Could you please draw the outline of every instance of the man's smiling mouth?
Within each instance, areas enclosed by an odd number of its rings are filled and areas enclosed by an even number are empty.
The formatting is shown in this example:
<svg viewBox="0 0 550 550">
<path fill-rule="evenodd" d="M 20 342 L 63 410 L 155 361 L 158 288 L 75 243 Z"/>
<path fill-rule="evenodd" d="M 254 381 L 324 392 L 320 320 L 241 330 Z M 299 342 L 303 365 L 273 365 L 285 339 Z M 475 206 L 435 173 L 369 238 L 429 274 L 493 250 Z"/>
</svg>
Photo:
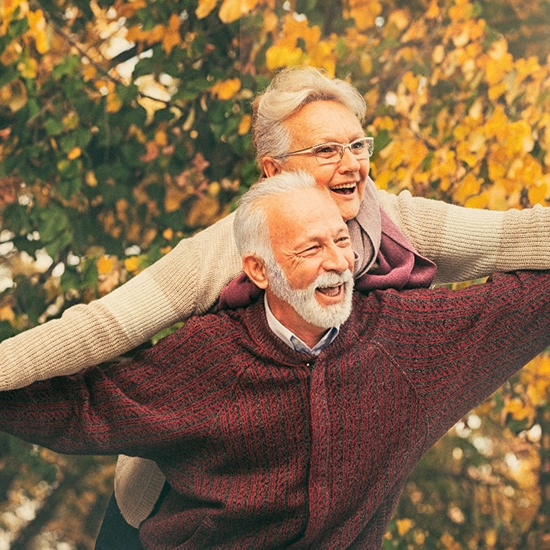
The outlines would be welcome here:
<svg viewBox="0 0 550 550">
<path fill-rule="evenodd" d="M 325 287 L 317 287 L 317 291 L 327 296 L 331 297 L 335 297 L 339 295 L 342 290 L 344 285 L 343 286 L 343 283 L 335 286 Z"/>
</svg>

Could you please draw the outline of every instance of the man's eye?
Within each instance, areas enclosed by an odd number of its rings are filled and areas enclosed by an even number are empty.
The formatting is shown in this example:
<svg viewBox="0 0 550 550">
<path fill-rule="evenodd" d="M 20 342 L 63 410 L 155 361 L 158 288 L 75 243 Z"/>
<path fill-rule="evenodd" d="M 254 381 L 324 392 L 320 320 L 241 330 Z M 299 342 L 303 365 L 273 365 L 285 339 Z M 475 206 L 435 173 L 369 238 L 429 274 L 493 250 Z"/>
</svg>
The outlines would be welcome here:
<svg viewBox="0 0 550 550">
<path fill-rule="evenodd" d="M 357 151 L 361 151 L 366 148 L 367 145 L 365 141 L 355 141 L 357 142 L 353 142 L 351 145 L 352 150 Z"/>
<path fill-rule="evenodd" d="M 347 246 L 351 244 L 351 241 L 350 237 L 346 236 L 347 237 L 342 237 L 337 240 L 337 243 L 342 246 Z"/>
</svg>

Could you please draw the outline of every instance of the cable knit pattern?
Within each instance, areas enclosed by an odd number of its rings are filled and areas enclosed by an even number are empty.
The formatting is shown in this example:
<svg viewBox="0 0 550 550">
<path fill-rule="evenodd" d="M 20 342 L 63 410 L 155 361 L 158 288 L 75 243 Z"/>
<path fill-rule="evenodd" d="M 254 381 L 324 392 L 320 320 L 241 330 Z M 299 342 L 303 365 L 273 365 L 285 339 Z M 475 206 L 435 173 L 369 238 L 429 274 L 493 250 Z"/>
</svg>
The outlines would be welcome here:
<svg viewBox="0 0 550 550">
<path fill-rule="evenodd" d="M 354 311 L 333 343 L 314 359 L 285 347 L 267 327 L 262 299 L 247 308 L 196 318 L 130 363 L 108 369 L 93 368 L 81 374 L 43 381 L 22 389 L 0 393 L 0 429 L 64 453 L 128 453 L 156 461 L 172 487 L 156 516 L 144 522 L 139 532 L 146 549 L 253 548 L 353 548 L 370 550 L 379 547 L 394 507 L 407 477 L 421 456 L 460 418 L 499 387 L 511 375 L 550 344 L 550 273 L 497 274 L 491 282 L 459 291 L 437 290 L 378 291 L 354 297 Z"/>
<path fill-rule="evenodd" d="M 123 286 L 101 299 L 86 305 L 78 305 L 66 311 L 62 317 L 0 343 L 0 390 L 12 389 L 54 376 L 74 373 L 85 367 L 109 360 L 139 345 L 160 330 L 191 315 L 203 313 L 213 306 L 222 288 L 240 272 L 241 263 L 233 239 L 231 215 L 191 238 L 183 240 L 170 253 Z M 437 282 L 449 282 L 484 277 L 497 270 L 550 268 L 550 209 L 540 207 L 523 211 L 495 212 L 462 208 L 437 201 L 413 197 L 406 191 L 397 196 L 379 190 L 378 195 L 381 206 L 422 255 L 438 264 Z M 117 500 L 127 521 L 136 527 L 151 511 L 162 487 L 162 477 L 152 463 L 136 464 L 135 460 L 120 458 L 116 481 Z"/>
</svg>

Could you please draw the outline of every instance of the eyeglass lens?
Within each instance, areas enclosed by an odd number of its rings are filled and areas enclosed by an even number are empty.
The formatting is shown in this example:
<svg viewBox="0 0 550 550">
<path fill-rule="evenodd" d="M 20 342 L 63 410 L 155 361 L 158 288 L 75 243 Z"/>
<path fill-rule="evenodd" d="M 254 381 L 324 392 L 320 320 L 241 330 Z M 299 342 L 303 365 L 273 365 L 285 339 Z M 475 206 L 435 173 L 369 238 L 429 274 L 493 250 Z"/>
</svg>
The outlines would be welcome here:
<svg viewBox="0 0 550 550">
<path fill-rule="evenodd" d="M 313 153 L 318 161 L 322 163 L 332 162 L 341 160 L 344 154 L 345 149 L 348 148 L 357 159 L 364 159 L 369 158 L 372 154 L 372 141 L 366 138 L 364 139 L 359 139 L 349 144 L 329 143 L 321 145 L 313 150 Z"/>
</svg>

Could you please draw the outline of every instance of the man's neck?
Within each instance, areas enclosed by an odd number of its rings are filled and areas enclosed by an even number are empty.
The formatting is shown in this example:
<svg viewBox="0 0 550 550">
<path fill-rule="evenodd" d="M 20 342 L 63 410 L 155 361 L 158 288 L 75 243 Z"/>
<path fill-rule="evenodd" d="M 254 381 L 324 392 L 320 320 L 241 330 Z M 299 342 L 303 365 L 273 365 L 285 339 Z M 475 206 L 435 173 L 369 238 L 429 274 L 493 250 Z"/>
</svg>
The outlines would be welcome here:
<svg viewBox="0 0 550 550">
<path fill-rule="evenodd" d="M 327 331 L 318 343 L 312 347 L 309 346 L 276 319 L 271 310 L 267 299 L 264 295 L 265 312 L 269 329 L 288 346 L 292 349 L 310 355 L 317 356 L 328 346 L 332 343 L 339 333 L 339 327 L 333 327 Z"/>
<path fill-rule="evenodd" d="M 276 320 L 288 330 L 306 344 L 309 348 L 313 348 L 323 337 L 329 329 L 318 327 L 311 324 L 302 319 L 290 305 L 273 295 L 273 293 L 266 292 L 265 297 L 267 306 Z"/>
</svg>

